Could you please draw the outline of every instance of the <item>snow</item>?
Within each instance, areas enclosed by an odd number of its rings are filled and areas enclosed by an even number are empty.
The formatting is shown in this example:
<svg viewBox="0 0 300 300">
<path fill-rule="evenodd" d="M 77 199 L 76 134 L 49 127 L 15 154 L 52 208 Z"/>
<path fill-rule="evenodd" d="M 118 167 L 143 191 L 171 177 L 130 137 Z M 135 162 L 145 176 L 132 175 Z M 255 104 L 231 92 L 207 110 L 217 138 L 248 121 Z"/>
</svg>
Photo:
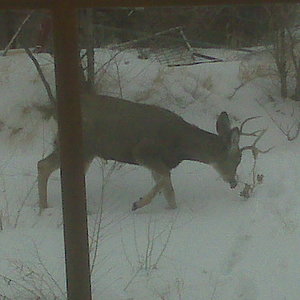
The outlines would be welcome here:
<svg viewBox="0 0 300 300">
<path fill-rule="evenodd" d="M 238 195 L 243 188 L 242 183 L 233 191 L 210 166 L 186 161 L 173 170 L 172 175 L 179 209 L 169 211 L 161 194 L 149 206 L 131 213 L 131 204 L 151 188 L 153 181 L 148 171 L 140 167 L 103 162 L 99 159 L 94 161 L 87 175 L 87 185 L 93 292 L 94 299 L 125 300 L 153 299 L 204 300 L 298 300 L 300 293 L 300 224 L 299 177 L 300 171 L 299 138 L 289 142 L 281 129 L 287 131 L 299 121 L 300 111 L 299 104 L 288 99 L 280 99 L 271 61 L 265 52 L 250 54 L 218 49 L 206 50 L 205 54 L 226 58 L 226 62 L 220 63 L 168 68 L 160 65 L 152 59 L 140 60 L 134 51 L 119 53 L 98 48 L 96 55 L 98 73 L 97 92 L 167 107 L 182 116 L 188 121 L 206 130 L 215 132 L 215 123 L 219 113 L 226 109 L 234 126 L 239 126 L 243 119 L 252 116 L 262 116 L 244 127 L 246 131 L 268 128 L 267 132 L 257 146 L 263 150 L 275 145 L 273 151 L 258 156 L 256 172 L 264 175 L 263 184 L 257 185 L 249 200 Z M 59 171 L 51 176 L 48 193 L 50 207 L 39 216 L 37 202 L 36 162 L 51 151 L 51 142 L 56 131 L 55 120 L 44 120 L 35 104 L 47 104 L 47 95 L 33 64 L 25 54 L 17 53 L 0 59 L 0 83 L 1 87 L 0 116 L 1 126 L 0 201 L 0 299 L 65 299 L 65 291 L 63 237 Z M 245 153 L 238 171 L 241 181 L 251 183 L 252 153 Z M 52 58 L 44 53 L 36 55 L 50 84 L 55 85 Z M 241 145 L 248 145 L 254 138 L 242 137 Z M 242 82 L 242 87 L 231 97 Z"/>
</svg>

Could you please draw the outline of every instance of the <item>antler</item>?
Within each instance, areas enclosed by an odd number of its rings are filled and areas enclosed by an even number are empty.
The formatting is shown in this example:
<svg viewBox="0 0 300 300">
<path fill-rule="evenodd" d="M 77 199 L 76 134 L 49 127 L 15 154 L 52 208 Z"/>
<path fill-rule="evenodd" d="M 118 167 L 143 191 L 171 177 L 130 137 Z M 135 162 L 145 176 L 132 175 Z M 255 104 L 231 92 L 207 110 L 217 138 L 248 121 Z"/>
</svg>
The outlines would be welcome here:
<svg viewBox="0 0 300 300">
<path fill-rule="evenodd" d="M 243 132 L 243 129 L 245 125 L 248 121 L 256 119 L 261 118 L 261 116 L 253 116 L 255 117 L 250 117 L 244 120 L 241 124 L 239 129 L 240 133 L 240 135 L 249 136 L 259 136 L 259 134 L 263 131 L 262 129 L 254 131 L 255 132 L 251 132 L 249 133 Z"/>
<path fill-rule="evenodd" d="M 267 129 L 262 129 L 255 132 L 253 133 L 255 133 L 257 137 L 253 143 L 252 145 L 241 148 L 241 151 L 250 150 L 251 150 L 253 155 L 254 159 L 256 159 L 259 153 L 266 153 L 270 151 L 274 148 L 274 146 L 269 148 L 266 150 L 261 150 L 256 147 L 257 142 L 261 139 L 264 134 L 266 133 Z M 254 117 L 251 119 L 255 118 L 257 117 Z M 255 134 L 250 134 L 253 135 Z"/>
<path fill-rule="evenodd" d="M 250 117 L 243 121 L 240 126 L 240 135 L 251 136 L 255 136 L 256 138 L 252 144 L 253 145 L 243 147 L 241 148 L 241 152 L 245 151 L 246 150 L 251 150 L 253 157 L 252 178 L 252 184 L 244 183 L 245 185 L 244 190 L 239 194 L 245 198 L 249 198 L 251 194 L 252 194 L 257 183 L 261 183 L 263 179 L 263 175 L 261 174 L 256 174 L 256 170 L 255 172 L 257 162 L 257 158 L 260 152 L 261 153 L 266 153 L 272 150 L 275 147 L 271 147 L 265 150 L 262 150 L 258 149 L 256 145 L 263 136 L 266 133 L 267 129 L 260 129 L 253 132 L 247 133 L 243 132 L 243 128 L 246 123 L 251 120 L 256 119 L 261 117 L 262 116 L 258 116 L 254 117 Z"/>
</svg>

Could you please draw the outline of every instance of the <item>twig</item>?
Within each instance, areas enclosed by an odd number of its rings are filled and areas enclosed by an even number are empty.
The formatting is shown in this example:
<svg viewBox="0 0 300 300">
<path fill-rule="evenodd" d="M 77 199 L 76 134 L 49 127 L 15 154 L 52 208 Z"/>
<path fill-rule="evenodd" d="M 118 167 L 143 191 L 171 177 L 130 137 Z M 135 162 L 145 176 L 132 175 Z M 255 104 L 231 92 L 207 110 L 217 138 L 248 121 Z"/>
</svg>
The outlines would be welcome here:
<svg viewBox="0 0 300 300">
<path fill-rule="evenodd" d="M 121 51 L 119 52 L 113 54 L 115 55 L 112 55 L 110 59 L 103 64 L 95 73 L 96 76 L 105 66 L 110 64 L 110 62 L 112 62 L 117 56 L 118 55 L 122 52 Z"/>
<path fill-rule="evenodd" d="M 3 56 L 7 56 L 6 55 L 12 44 L 18 36 L 20 33 L 22 29 L 27 22 L 30 18 L 34 12 L 33 10 L 32 12 L 27 15 L 19 27 L 16 32 L 11 39 L 8 44 L 5 48 L 3 54 Z"/>
<path fill-rule="evenodd" d="M 122 235 L 123 231 L 121 226 L 120 228 L 121 236 L 121 243 L 122 247 L 125 257 L 125 258 L 130 266 L 131 266 L 132 270 L 134 270 L 134 268 L 133 264 L 130 259 L 126 249 L 123 237 L 123 233 Z"/>
<path fill-rule="evenodd" d="M 147 227 L 147 243 L 145 255 L 144 269 L 149 273 L 153 267 L 151 261 L 152 261 L 152 257 L 155 241 L 154 235 L 155 233 L 155 228 L 153 230 L 152 237 L 151 234 L 151 229 L 152 217 L 150 216 Z M 155 226 L 155 222 L 154 225 Z"/>
<path fill-rule="evenodd" d="M 177 212 L 175 219 L 176 220 L 173 220 L 171 225 L 166 239 L 162 249 L 159 254 L 155 262 L 154 267 L 158 267 L 157 266 L 161 258 L 166 250 L 170 240 L 172 232 L 173 232 L 173 229 L 178 216 L 178 214 Z"/>
<path fill-rule="evenodd" d="M 36 299 L 40 299 L 40 295 L 35 292 L 29 288 L 15 280 L 11 278 L 4 275 L 0 274 L 0 278 L 4 280 L 7 284 L 8 285 L 14 284 L 14 285 L 19 287 L 33 295 L 35 298 Z"/>
<path fill-rule="evenodd" d="M 6 183 L 5 176 L 1 171 L 1 176 L 3 189 L 2 192 L 4 193 L 3 198 L 5 204 L 5 208 L 7 221 L 8 225 L 10 223 L 9 220 L 9 208 L 6 187 Z M 1 230 L 3 230 L 3 222 L 4 214 L 2 210 L 1 211 Z"/>
<path fill-rule="evenodd" d="M 34 56 L 29 48 L 25 46 L 22 47 L 26 50 L 25 51 L 30 58 L 34 64 L 43 83 L 50 101 L 53 105 L 56 105 L 56 100 L 52 93 L 51 88 L 49 84 L 45 78 L 45 77 L 38 61 L 37 60 Z"/>
<path fill-rule="evenodd" d="M 1 209 L 0 214 L 0 231 L 4 230 L 3 229 L 3 220 L 2 222 L 3 218 L 3 213 Z"/>
<path fill-rule="evenodd" d="M 292 138 L 290 135 L 291 130 L 294 126 L 294 125 L 287 131 L 289 132 L 287 132 L 277 124 L 276 120 L 273 117 L 260 102 L 256 99 L 255 100 L 258 104 L 266 113 L 270 119 L 274 124 L 282 133 L 282 134 L 286 136 L 288 141 L 292 141 L 296 139 L 299 135 L 300 131 L 300 122 L 298 122 L 297 127 L 297 129 L 295 134 Z"/>
<path fill-rule="evenodd" d="M 234 88 L 234 92 L 229 96 L 228 97 L 229 101 L 230 100 L 235 96 L 239 89 L 243 87 L 247 82 L 242 82 L 238 87 Z"/>
<path fill-rule="evenodd" d="M 292 138 L 290 135 L 290 133 L 292 129 L 294 126 L 291 127 L 288 131 L 286 136 L 287 136 L 288 141 L 292 141 L 296 139 L 299 135 L 300 129 L 300 122 L 298 122 L 296 132 Z"/>
<path fill-rule="evenodd" d="M 48 277 L 53 283 L 59 291 L 65 300 L 66 296 L 66 294 L 65 293 L 60 286 L 57 281 L 49 271 L 43 262 L 39 254 L 39 251 L 37 246 L 35 242 L 33 243 L 36 251 L 36 253 L 38 260 L 39 264 L 41 265 L 43 270 L 45 271 L 48 276 Z"/>
<path fill-rule="evenodd" d="M 257 75 L 254 77 L 246 80 L 240 83 L 240 85 L 235 88 L 234 87 L 234 91 L 230 96 L 226 97 L 230 100 L 233 98 L 240 89 L 252 81 L 253 81 L 258 78 L 262 78 L 267 76 L 268 75 L 260 74 L 262 75 Z"/>
<path fill-rule="evenodd" d="M 102 172 L 101 174 L 102 178 L 102 182 L 100 196 L 100 205 L 97 211 L 97 213 L 93 229 L 92 229 L 90 250 L 91 249 L 92 251 L 93 248 L 93 253 L 91 250 L 91 273 L 93 273 L 96 263 L 97 256 L 99 249 L 99 244 L 100 236 L 103 238 L 103 235 L 101 236 L 101 232 L 107 225 L 108 224 L 103 224 L 103 218 L 104 208 L 103 208 L 105 197 L 106 188 L 112 175 L 114 171 L 122 166 L 116 162 L 109 168 L 107 172 L 105 172 L 105 167 L 101 160 L 99 164 Z"/>
<path fill-rule="evenodd" d="M 110 59 L 103 64 L 100 68 L 95 71 L 95 77 L 97 76 L 100 71 L 101 71 L 113 61 L 122 51 L 118 51 L 120 52 L 114 53 L 114 55 L 112 55 Z M 101 76 L 96 80 L 95 81 L 95 87 L 97 86 L 102 78 Z M 104 71 L 105 73 L 105 70 Z"/>
<path fill-rule="evenodd" d="M 137 233 L 136 229 L 135 214 L 133 217 L 133 235 L 135 248 L 138 258 L 140 265 L 141 263 L 141 253 L 140 255 L 137 239 Z"/>
<path fill-rule="evenodd" d="M 127 289 L 131 284 L 141 270 L 141 268 L 139 268 L 134 274 L 130 280 L 128 282 L 124 288 L 123 291 L 126 291 Z"/>
<path fill-rule="evenodd" d="M 116 68 L 117 72 L 118 83 L 119 85 L 120 97 L 123 98 L 123 94 L 121 80 L 120 74 L 119 67 L 118 63 L 115 61 Z"/>
<path fill-rule="evenodd" d="M 184 287 L 184 281 L 179 279 L 178 277 L 176 280 L 176 287 L 178 296 L 178 300 L 182 300 L 183 299 L 182 296 L 182 291 Z"/>
<path fill-rule="evenodd" d="M 14 299 L 7 296 L 1 293 L 0 294 L 0 299 L 3 300 L 14 300 Z"/>
<path fill-rule="evenodd" d="M 217 282 L 216 282 L 210 299 L 211 300 L 215 299 L 215 295 L 217 288 Z"/>
<path fill-rule="evenodd" d="M 102 174 L 102 182 L 100 196 L 100 205 L 97 212 L 97 216 L 95 221 L 95 225 L 93 229 L 91 246 L 91 250 L 94 242 L 95 244 L 95 249 L 93 253 L 92 254 L 91 271 L 91 275 L 93 272 L 95 267 L 97 255 L 98 254 L 99 246 L 100 233 L 102 229 L 103 214 L 103 210 L 104 196 L 106 185 L 108 178 L 105 177 L 105 170 L 103 166 L 103 164 L 101 164 Z"/>
<path fill-rule="evenodd" d="M 25 196 L 22 202 L 21 203 L 21 204 L 17 211 L 17 215 L 15 220 L 14 227 L 15 228 L 17 227 L 18 223 L 21 213 L 22 210 L 24 206 L 26 201 L 29 197 L 33 189 L 34 188 L 35 188 L 37 182 L 37 178 L 33 183 L 28 191 Z"/>
</svg>

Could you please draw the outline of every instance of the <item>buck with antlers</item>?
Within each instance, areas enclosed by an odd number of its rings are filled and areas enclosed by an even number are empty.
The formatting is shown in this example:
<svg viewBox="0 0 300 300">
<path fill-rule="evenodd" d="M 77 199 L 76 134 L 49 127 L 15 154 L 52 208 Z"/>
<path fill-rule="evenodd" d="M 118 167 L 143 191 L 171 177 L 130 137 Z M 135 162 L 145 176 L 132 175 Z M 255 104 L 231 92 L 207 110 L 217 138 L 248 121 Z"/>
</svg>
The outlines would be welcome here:
<svg viewBox="0 0 300 300">
<path fill-rule="evenodd" d="M 149 204 L 158 192 L 162 191 L 170 208 L 176 208 L 174 191 L 171 181 L 170 171 L 184 160 L 192 160 L 211 165 L 217 170 L 225 182 L 229 183 L 231 188 L 235 188 L 237 184 L 236 171 L 241 159 L 242 151 L 239 147 L 240 129 L 236 127 L 232 129 L 226 112 L 221 113 L 216 122 L 216 129 L 218 134 L 210 133 L 190 124 L 174 113 L 162 108 L 151 105 L 134 103 L 126 100 L 106 96 L 82 95 L 82 102 L 84 157 L 86 169 L 95 157 L 100 157 L 106 160 L 110 160 L 143 166 L 149 169 L 152 173 L 155 183 L 154 187 L 143 197 L 133 203 L 132 211 Z M 38 162 L 38 185 L 40 210 L 47 207 L 47 181 L 52 172 L 60 167 L 59 146 L 57 141 L 54 145 L 54 151 L 47 157 Z M 255 145 L 243 149 L 256 149 Z M 252 135 L 258 134 L 255 131 Z"/>
</svg>

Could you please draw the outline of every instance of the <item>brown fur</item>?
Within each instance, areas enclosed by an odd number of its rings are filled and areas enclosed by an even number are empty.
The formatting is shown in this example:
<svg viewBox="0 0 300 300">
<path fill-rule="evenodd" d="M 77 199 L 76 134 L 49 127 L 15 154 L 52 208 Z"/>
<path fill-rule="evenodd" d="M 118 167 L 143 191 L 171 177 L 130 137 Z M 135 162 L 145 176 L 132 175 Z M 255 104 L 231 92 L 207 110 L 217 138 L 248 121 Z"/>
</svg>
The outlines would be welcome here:
<svg viewBox="0 0 300 300">
<path fill-rule="evenodd" d="M 104 159 L 145 166 L 152 171 L 156 184 L 148 194 L 133 204 L 133 210 L 142 207 L 150 202 L 158 192 L 162 189 L 171 209 L 176 207 L 175 198 L 170 176 L 170 170 L 174 168 L 184 160 L 194 160 L 208 164 L 216 165 L 224 179 L 228 181 L 234 180 L 236 169 L 240 159 L 238 145 L 235 150 L 236 157 L 234 161 L 231 157 L 232 151 L 231 131 L 227 114 L 223 113 L 219 116 L 218 125 L 219 135 L 208 132 L 186 122 L 179 116 L 165 109 L 152 105 L 131 102 L 126 100 L 107 96 L 83 95 L 82 100 L 83 131 L 84 149 L 84 159 L 87 166 L 96 156 Z M 38 162 L 38 177 L 40 204 L 41 209 L 47 207 L 47 181 L 52 172 L 59 167 L 59 147 L 56 143 L 54 151 L 48 157 Z"/>
</svg>

